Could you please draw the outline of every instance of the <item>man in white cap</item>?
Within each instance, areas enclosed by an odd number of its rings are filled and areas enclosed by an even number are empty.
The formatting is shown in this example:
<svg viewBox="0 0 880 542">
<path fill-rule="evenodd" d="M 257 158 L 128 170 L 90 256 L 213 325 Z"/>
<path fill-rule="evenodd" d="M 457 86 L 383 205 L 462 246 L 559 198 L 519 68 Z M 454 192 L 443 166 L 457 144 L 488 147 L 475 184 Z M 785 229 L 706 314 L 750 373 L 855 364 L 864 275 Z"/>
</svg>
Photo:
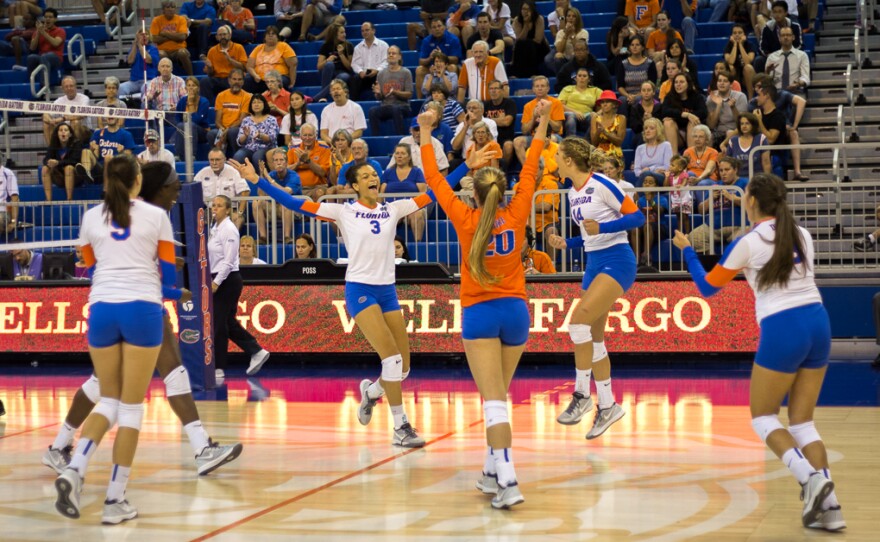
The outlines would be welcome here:
<svg viewBox="0 0 880 542">
<path fill-rule="evenodd" d="M 166 162 L 175 168 L 175 159 L 173 154 L 165 148 L 160 146 L 159 142 L 160 138 L 158 132 L 153 129 L 148 129 L 145 134 L 144 141 L 146 148 L 143 152 L 139 153 L 137 157 L 139 164 L 145 164 L 151 162 L 161 161 Z"/>
</svg>

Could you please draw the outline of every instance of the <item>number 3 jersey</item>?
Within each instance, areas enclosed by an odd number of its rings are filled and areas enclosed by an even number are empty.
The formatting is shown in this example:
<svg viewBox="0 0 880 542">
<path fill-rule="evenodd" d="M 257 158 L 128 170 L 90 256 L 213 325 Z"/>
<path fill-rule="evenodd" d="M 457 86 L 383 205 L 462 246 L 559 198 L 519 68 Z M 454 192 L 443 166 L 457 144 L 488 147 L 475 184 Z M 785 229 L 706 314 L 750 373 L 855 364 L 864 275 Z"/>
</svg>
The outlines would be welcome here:
<svg viewBox="0 0 880 542">
<path fill-rule="evenodd" d="M 584 228 L 583 222 L 590 219 L 600 223 L 605 223 L 620 219 L 623 215 L 638 212 L 636 205 L 630 198 L 626 196 L 613 180 L 599 173 L 593 173 L 581 189 L 571 188 L 568 195 L 572 219 L 578 227 L 583 241 L 584 251 L 589 252 L 601 250 L 615 245 L 628 243 L 627 232 L 601 233 L 594 235 L 589 235 Z"/>
<path fill-rule="evenodd" d="M 357 201 L 350 201 L 343 204 L 305 202 L 302 209 L 321 217 L 335 221 L 342 235 L 349 257 L 349 261 L 346 273 L 346 281 L 374 285 L 387 285 L 395 283 L 394 240 L 398 223 L 400 219 L 432 203 L 430 196 L 424 194 L 414 198 L 379 204 L 374 208 L 370 208 Z"/>
</svg>

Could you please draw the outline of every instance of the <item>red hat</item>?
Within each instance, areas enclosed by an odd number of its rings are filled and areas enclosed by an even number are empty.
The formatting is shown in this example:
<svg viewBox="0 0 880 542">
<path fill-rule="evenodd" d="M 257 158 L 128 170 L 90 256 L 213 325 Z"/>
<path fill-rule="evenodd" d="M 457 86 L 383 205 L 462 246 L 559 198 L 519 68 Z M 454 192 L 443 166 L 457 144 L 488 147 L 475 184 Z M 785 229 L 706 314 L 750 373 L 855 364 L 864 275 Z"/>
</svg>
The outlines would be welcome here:
<svg viewBox="0 0 880 542">
<path fill-rule="evenodd" d="M 604 90 L 596 101 L 597 105 L 598 104 L 604 101 L 612 101 L 616 102 L 619 107 L 621 105 L 621 101 L 617 97 L 614 91 L 610 90 Z"/>
</svg>

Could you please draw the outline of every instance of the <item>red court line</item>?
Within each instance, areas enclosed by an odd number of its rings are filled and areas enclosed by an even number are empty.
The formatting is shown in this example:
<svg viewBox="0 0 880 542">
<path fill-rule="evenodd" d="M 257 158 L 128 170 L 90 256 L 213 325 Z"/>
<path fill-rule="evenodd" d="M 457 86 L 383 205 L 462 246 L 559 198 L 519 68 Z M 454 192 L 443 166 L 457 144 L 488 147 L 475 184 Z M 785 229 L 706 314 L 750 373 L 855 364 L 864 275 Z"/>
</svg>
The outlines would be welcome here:
<svg viewBox="0 0 880 542">
<path fill-rule="evenodd" d="M 0 436 L 0 439 L 4 439 L 19 435 L 41 430 L 47 428 L 59 425 L 61 422 L 56 422 L 50 424 L 17 432 L 18 433 L 7 434 Z"/>
</svg>

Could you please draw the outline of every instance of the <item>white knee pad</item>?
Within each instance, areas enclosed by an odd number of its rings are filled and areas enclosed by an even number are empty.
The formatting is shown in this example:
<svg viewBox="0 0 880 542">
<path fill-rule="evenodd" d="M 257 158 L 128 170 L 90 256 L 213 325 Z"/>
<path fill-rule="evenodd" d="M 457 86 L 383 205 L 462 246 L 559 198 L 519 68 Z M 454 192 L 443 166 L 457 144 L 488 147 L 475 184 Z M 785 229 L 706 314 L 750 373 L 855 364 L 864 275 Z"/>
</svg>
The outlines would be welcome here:
<svg viewBox="0 0 880 542">
<path fill-rule="evenodd" d="M 814 442 L 821 441 L 821 437 L 815 427 L 814 421 L 812 420 L 801 424 L 793 425 L 789 426 L 789 431 L 794 438 L 801 449 Z"/>
<path fill-rule="evenodd" d="M 766 443 L 767 437 L 773 432 L 780 429 L 784 429 L 784 427 L 779 420 L 777 415 L 772 415 L 760 416 L 752 419 L 752 426 L 757 435 Z"/>
<path fill-rule="evenodd" d="M 191 387 L 188 372 L 185 367 L 180 367 L 175 369 L 165 377 L 164 381 L 166 389 L 166 397 L 168 398 L 176 396 L 190 394 L 191 392 Z"/>
<path fill-rule="evenodd" d="M 574 344 L 583 344 L 592 341 L 591 330 L 591 326 L 584 324 L 569 324 L 569 331 L 571 339 Z"/>
<path fill-rule="evenodd" d="M 411 371 L 409 369 L 408 371 L 402 372 L 401 378 L 401 382 L 406 380 L 408 377 Z"/>
<path fill-rule="evenodd" d="M 395 355 L 382 360 L 381 380 L 388 382 L 400 382 L 403 378 L 403 361 L 401 355 Z"/>
<path fill-rule="evenodd" d="M 604 342 L 593 342 L 593 351 L 592 362 L 597 363 L 603 359 L 608 355 L 608 352 Z"/>
<path fill-rule="evenodd" d="M 483 408 L 486 428 L 496 425 L 509 423 L 509 419 L 507 405 L 506 401 L 493 400 L 484 401 Z"/>
<path fill-rule="evenodd" d="M 99 397 L 96 405 L 92 412 L 100 415 L 106 418 L 109 422 L 109 426 L 108 430 L 113 427 L 117 420 L 120 402 L 116 399 L 103 398 Z"/>
<path fill-rule="evenodd" d="M 95 375 L 92 375 L 87 381 L 82 384 L 81 388 L 90 402 L 97 404 L 101 398 L 100 391 L 99 381 Z"/>
<path fill-rule="evenodd" d="M 125 427 L 140 431 L 144 412 L 144 408 L 143 404 L 132 404 L 120 403 L 119 405 L 118 424 L 120 428 Z"/>
</svg>

